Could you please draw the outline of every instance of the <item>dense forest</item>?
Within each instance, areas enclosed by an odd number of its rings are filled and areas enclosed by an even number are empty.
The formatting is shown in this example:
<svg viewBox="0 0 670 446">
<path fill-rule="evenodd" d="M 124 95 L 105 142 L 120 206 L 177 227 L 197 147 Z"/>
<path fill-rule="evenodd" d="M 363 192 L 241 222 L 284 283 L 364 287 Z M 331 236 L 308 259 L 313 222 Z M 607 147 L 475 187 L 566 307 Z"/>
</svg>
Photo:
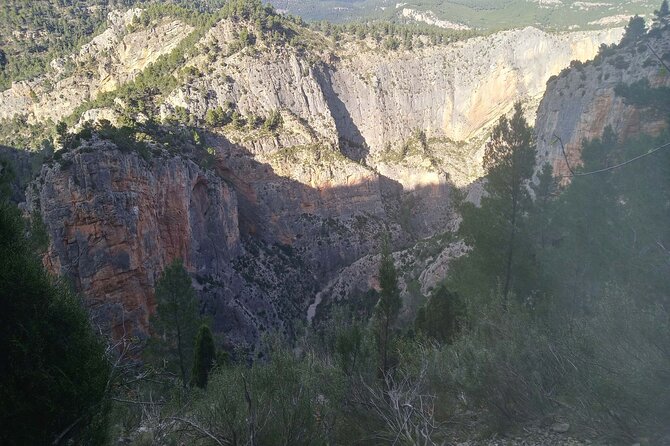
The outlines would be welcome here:
<svg viewBox="0 0 670 446">
<path fill-rule="evenodd" d="M 458 195 L 456 206 L 462 220 L 454 236 L 467 244 L 469 253 L 453 261 L 445 278 L 426 296 L 412 322 L 399 319 L 403 307 L 392 247 L 385 233 L 378 276 L 380 285 L 355 301 L 339 301 L 290 339 L 270 331 L 254 353 L 228 344 L 201 313 L 193 283 L 180 258 L 165 268 L 156 285 L 156 311 L 150 321 L 153 337 L 146 342 L 134 338 L 106 339 L 95 331 L 70 284 L 46 273 L 40 260 L 49 242 L 39 215 L 23 215 L 10 198 L 15 171 L 9 162 L 0 163 L 0 280 L 2 295 L 0 350 L 0 443 L 8 445 L 37 444 L 189 444 L 204 445 L 449 444 L 552 422 L 552 429 L 607 444 L 667 444 L 670 440 L 670 225 L 670 89 L 641 82 L 617 87 L 618 98 L 667 117 L 667 127 L 657 136 L 639 134 L 621 141 L 610 127 L 599 138 L 582 143 L 581 163 L 572 166 L 566 155 L 568 174 L 555 175 L 550 164 L 539 166 L 534 130 L 525 119 L 521 104 L 497 122 L 485 147 L 483 197 L 477 205 Z M 191 122 L 184 109 L 165 123 L 125 121 L 117 128 L 106 121 L 67 132 L 76 119 L 58 124 L 51 132 L 59 152 L 43 154 L 51 162 L 90 138 L 112 141 L 122 150 L 150 157 L 154 142 L 195 147 L 206 153 L 196 127 L 226 125 L 272 131 L 283 124 L 278 112 L 260 117 L 241 116 L 232 106 L 208 110 L 204 123 Z M 51 56 L 71 49 L 103 23 L 97 12 L 87 16 L 74 6 L 45 0 L 26 10 L 11 2 L 2 6 L 0 19 L 11 27 L 40 26 L 63 38 L 44 40 L 32 66 L 12 61 L 27 46 L 19 39 L 0 53 L 3 69 L 0 84 L 38 73 Z M 176 5 L 173 9 L 196 24 L 236 15 L 259 24 L 257 30 L 283 43 L 291 42 L 293 26 L 305 26 L 298 18 L 279 18 L 259 2 L 201 2 L 201 13 Z M 130 112 L 151 114 L 151 96 L 174 87 L 173 72 L 197 37 L 197 33 L 113 95 L 101 95 L 97 104 L 107 104 L 119 96 L 131 104 Z M 326 34 L 357 33 L 412 48 L 412 34 L 399 25 L 318 25 Z M 630 22 L 622 45 L 650 37 L 669 24 L 668 3 L 664 1 L 649 29 L 638 17 Z M 65 10 L 71 19 L 51 18 L 53 10 Z M 145 17 L 162 13 L 161 7 L 148 7 Z M 254 45 L 249 35 L 240 39 L 240 45 Z"/>
</svg>

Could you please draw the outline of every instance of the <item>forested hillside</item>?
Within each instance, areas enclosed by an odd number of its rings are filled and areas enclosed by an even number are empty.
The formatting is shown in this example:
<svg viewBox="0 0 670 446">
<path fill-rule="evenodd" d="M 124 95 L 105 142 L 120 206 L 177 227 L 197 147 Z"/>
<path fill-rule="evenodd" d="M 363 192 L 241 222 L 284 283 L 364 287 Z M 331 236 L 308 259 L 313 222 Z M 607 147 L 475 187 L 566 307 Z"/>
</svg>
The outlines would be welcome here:
<svg viewBox="0 0 670 446">
<path fill-rule="evenodd" d="M 621 0 L 610 0 L 589 2 L 569 0 L 544 1 L 540 0 L 416 0 L 405 2 L 382 0 L 272 0 L 271 3 L 278 8 L 311 20 L 345 21 L 361 19 L 370 20 L 381 17 L 390 20 L 412 23 L 429 23 L 446 28 L 456 28 L 463 27 L 488 31 L 524 26 L 537 26 L 547 29 L 559 30 L 608 26 L 625 23 L 628 17 L 636 14 L 648 15 L 652 13 L 658 2 L 650 0 L 632 2 Z"/>
</svg>

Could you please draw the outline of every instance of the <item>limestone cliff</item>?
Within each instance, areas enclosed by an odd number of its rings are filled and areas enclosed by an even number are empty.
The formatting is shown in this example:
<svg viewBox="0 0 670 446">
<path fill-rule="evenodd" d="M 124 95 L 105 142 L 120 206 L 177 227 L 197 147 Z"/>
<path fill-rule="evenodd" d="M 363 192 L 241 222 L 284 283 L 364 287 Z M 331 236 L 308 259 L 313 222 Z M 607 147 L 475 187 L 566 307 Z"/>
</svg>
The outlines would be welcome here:
<svg viewBox="0 0 670 446">
<path fill-rule="evenodd" d="M 290 335 L 293 320 L 302 319 L 315 298 L 340 299 L 356 293 L 373 281 L 382 234 L 387 231 L 404 267 L 405 298 L 427 292 L 445 272 L 448 260 L 465 249 L 443 234 L 458 224 L 450 203 L 454 187 L 465 187 L 481 175 L 481 148 L 489 126 L 520 97 L 531 103 L 542 94 L 546 80 L 574 59 L 592 58 L 600 44 L 618 40 L 621 30 L 553 35 L 529 28 L 413 51 L 388 51 L 370 40 L 337 45 L 318 33 L 305 29 L 297 31 L 306 43 L 297 46 L 259 34 L 253 46 L 239 46 L 239 36 L 255 26 L 244 21 L 222 20 L 212 26 L 188 52 L 185 63 L 168 71 L 173 89 L 161 95 L 142 95 L 141 102 L 174 137 L 162 146 L 154 145 L 147 157 L 92 137 L 77 148 L 55 154 L 56 160 L 46 164 L 31 190 L 28 208 L 40 211 L 53 241 L 46 259 L 52 271 L 67 276 L 84 295 L 99 323 L 119 336 L 127 332 L 146 337 L 154 284 L 167 262 L 182 256 L 201 297 L 203 311 L 213 316 L 216 330 L 225 332 L 229 341 L 256 343 L 259 333 L 272 326 Z M 193 30 L 190 26 L 165 16 L 146 27 L 132 25 L 136 10 L 112 19 L 113 26 L 69 59 L 78 65 L 70 74 L 54 64 L 56 82 L 50 85 L 46 78 L 20 83 L 0 94 L 0 118 L 28 115 L 30 123 L 61 119 L 79 105 L 101 93 L 115 91 L 164 54 L 168 54 Z M 79 129 L 85 120 L 131 119 L 142 125 L 150 119 L 123 97 L 81 115 Z M 220 107 L 235 116 L 234 122 L 208 123 L 208 113 Z M 200 153 L 181 143 L 176 134 L 196 133 Z M 276 112 L 281 116 L 281 125 L 262 125 L 264 118 Z M 202 163 L 205 149 L 210 158 L 207 165 Z"/>
<path fill-rule="evenodd" d="M 547 91 L 539 107 L 535 126 L 538 137 L 538 154 L 542 161 L 550 162 L 558 174 L 569 174 L 556 135 L 563 141 L 571 165 L 579 165 L 582 141 L 601 137 L 605 128 L 610 125 L 621 142 L 629 137 L 641 133 L 656 135 L 666 126 L 666 117 L 627 103 L 623 97 L 617 96 L 615 89 L 619 84 L 627 85 L 643 79 L 647 79 L 652 87 L 670 86 L 670 77 L 647 46 L 648 43 L 659 56 L 667 58 L 670 53 L 670 30 L 666 29 L 656 37 L 647 37 L 643 41 L 628 44 L 584 65 L 578 64 L 548 82 Z"/>
<path fill-rule="evenodd" d="M 389 54 L 349 49 L 334 68 L 332 75 L 333 89 L 348 110 L 353 124 L 368 145 L 375 151 L 380 151 L 388 141 L 400 141 L 409 137 L 413 129 L 422 128 L 429 137 L 447 138 L 457 141 L 468 140 L 509 109 L 514 100 L 537 97 L 544 93 L 546 80 L 574 60 L 588 60 L 595 55 L 600 44 L 615 42 L 621 37 L 621 29 L 596 32 L 549 34 L 534 28 L 525 28 L 467 40 L 445 47 L 432 47 Z M 341 130 L 344 137 L 355 139 L 351 128 Z"/>
<path fill-rule="evenodd" d="M 109 17 L 110 27 L 81 48 L 78 53 L 51 62 L 52 71 L 47 75 L 30 81 L 15 82 L 11 88 L 0 93 L 0 119 L 8 119 L 18 116 L 27 117 L 29 122 L 43 122 L 49 119 L 56 122 L 68 116 L 78 107 L 87 101 L 92 101 L 102 92 L 113 90 L 130 81 L 145 68 L 157 61 L 160 56 L 168 54 L 177 46 L 180 41 L 192 32 L 192 27 L 177 20 L 167 19 L 150 28 L 133 30 L 131 26 L 134 18 L 142 12 L 138 9 L 132 9 L 124 13 L 112 12 Z"/>
</svg>

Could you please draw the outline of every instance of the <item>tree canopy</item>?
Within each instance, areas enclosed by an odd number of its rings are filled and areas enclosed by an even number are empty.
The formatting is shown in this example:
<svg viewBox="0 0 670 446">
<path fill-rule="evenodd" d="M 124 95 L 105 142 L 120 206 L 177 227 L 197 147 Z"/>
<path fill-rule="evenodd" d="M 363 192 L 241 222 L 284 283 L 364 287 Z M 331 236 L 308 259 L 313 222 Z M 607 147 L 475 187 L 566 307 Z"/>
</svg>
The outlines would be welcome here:
<svg viewBox="0 0 670 446">
<path fill-rule="evenodd" d="M 12 445 L 65 443 L 70 440 L 80 444 L 102 444 L 105 439 L 105 399 L 110 371 L 103 344 L 94 332 L 79 298 L 45 272 L 37 255 L 33 252 L 31 243 L 24 237 L 25 225 L 16 208 L 6 203 L 0 203 L 0 383 L 0 444 Z"/>
</svg>

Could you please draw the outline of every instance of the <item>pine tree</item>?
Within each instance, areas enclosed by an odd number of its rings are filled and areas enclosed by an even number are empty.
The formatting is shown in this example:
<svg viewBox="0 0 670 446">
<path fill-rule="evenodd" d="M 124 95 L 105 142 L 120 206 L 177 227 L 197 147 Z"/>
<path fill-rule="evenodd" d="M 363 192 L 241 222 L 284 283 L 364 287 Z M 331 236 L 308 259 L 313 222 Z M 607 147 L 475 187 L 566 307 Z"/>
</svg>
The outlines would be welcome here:
<svg viewBox="0 0 670 446">
<path fill-rule="evenodd" d="M 546 163 L 537 175 L 537 184 L 531 185 L 535 195 L 534 204 L 530 214 L 531 222 L 530 227 L 535 231 L 535 244 L 541 249 L 545 248 L 548 242 L 549 235 L 548 232 L 551 217 L 550 213 L 552 201 L 559 191 L 559 183 L 553 172 L 552 164 Z"/>
<path fill-rule="evenodd" d="M 493 130 L 491 139 L 487 144 L 484 157 L 484 168 L 486 169 L 488 182 L 484 189 L 493 197 L 502 200 L 507 215 L 508 237 L 503 288 L 503 294 L 506 298 L 509 294 L 512 278 L 512 273 L 518 228 L 520 219 L 529 201 L 527 182 L 531 178 L 535 164 L 535 141 L 532 129 L 524 118 L 521 103 L 517 102 L 514 107 L 514 113 L 511 119 L 502 116 L 498 124 Z"/>
<path fill-rule="evenodd" d="M 652 29 L 656 32 L 661 29 L 667 24 L 670 17 L 670 8 L 667 0 L 663 0 L 663 1 L 659 10 L 654 11 L 654 15 L 653 20 Z"/>
<path fill-rule="evenodd" d="M 207 386 L 208 378 L 216 357 L 216 351 L 212 334 L 208 326 L 203 324 L 200 328 L 196 339 L 191 384 L 203 389 Z"/>
<path fill-rule="evenodd" d="M 402 306 L 394 261 L 390 251 L 388 239 L 383 244 L 379 274 L 380 290 L 380 297 L 375 309 L 375 333 L 377 341 L 380 363 L 379 372 L 382 374 L 386 373 L 389 369 L 390 360 L 389 355 L 390 346 L 392 339 L 392 329 Z"/>
<path fill-rule="evenodd" d="M 107 385 L 110 375 L 110 367 L 106 357 L 104 345 L 94 332 L 79 297 L 57 282 L 44 270 L 40 260 L 25 237 L 25 224 L 17 208 L 0 200 L 0 445 L 24 445 L 57 444 L 104 444 L 106 434 Z"/>
<path fill-rule="evenodd" d="M 448 343 L 453 341 L 463 326 L 465 317 L 465 308 L 458 294 L 450 291 L 444 284 L 435 289 L 426 304 L 419 309 L 415 322 L 415 328 L 417 332 L 421 333 L 430 338 L 443 343 Z"/>
<path fill-rule="evenodd" d="M 521 104 L 516 103 L 512 117 L 502 116 L 493 130 L 491 138 L 485 149 L 484 164 L 487 173 L 484 184 L 484 193 L 479 207 L 467 201 L 460 206 L 462 218 L 459 233 L 472 250 L 468 255 L 454 262 L 452 267 L 450 288 L 464 296 L 487 295 L 499 285 L 505 300 L 513 289 L 518 294 L 528 293 L 534 285 L 533 278 L 534 272 L 533 249 L 526 231 L 528 214 L 533 205 L 528 185 L 535 168 L 535 141 L 532 129 L 524 119 Z"/>
<path fill-rule="evenodd" d="M 188 384 L 189 366 L 192 362 L 193 349 L 197 330 L 200 324 L 198 305 L 190 277 L 186 271 L 181 260 L 177 259 L 167 266 L 156 285 L 156 300 L 158 305 L 156 313 L 152 318 L 152 324 L 158 336 L 158 342 L 167 362 L 175 364 L 183 384 Z"/>
<path fill-rule="evenodd" d="M 622 45 L 629 43 L 633 43 L 637 41 L 646 34 L 646 26 L 644 18 L 637 15 L 632 17 L 629 22 L 625 29 L 625 32 L 621 42 Z"/>
</svg>

